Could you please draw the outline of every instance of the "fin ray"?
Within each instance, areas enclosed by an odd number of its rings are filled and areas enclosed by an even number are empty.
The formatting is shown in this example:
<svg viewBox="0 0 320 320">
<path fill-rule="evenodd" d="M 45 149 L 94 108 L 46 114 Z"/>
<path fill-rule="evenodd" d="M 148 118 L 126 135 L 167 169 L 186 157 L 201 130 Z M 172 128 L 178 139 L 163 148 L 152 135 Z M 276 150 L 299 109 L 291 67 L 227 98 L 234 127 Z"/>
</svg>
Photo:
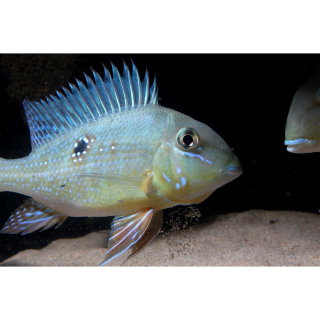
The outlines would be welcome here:
<svg viewBox="0 0 320 320">
<path fill-rule="evenodd" d="M 144 249 L 159 233 L 161 229 L 163 220 L 163 214 L 161 209 L 160 211 L 158 211 L 154 212 L 151 220 L 145 232 L 136 243 L 134 243 L 131 247 L 131 253 L 121 265 L 128 261 L 128 260 L 136 255 Z"/>
<path fill-rule="evenodd" d="M 140 238 L 144 235 L 152 219 L 153 215 L 153 209 L 138 212 L 130 215 L 118 216 L 115 217 L 111 225 L 111 231 L 108 243 L 108 249 L 105 260 L 101 265 L 102 266 L 106 264 L 120 255 L 130 248 L 133 245 L 138 242 Z"/>
<path fill-rule="evenodd" d="M 139 73 L 136 67 L 132 61 L 132 81 L 134 93 L 134 105 L 141 106 L 142 104 L 142 94 L 141 83 Z"/>
<path fill-rule="evenodd" d="M 116 89 L 118 95 L 117 96 L 119 100 L 119 108 L 127 108 L 128 104 L 128 100 L 127 95 L 125 90 L 125 86 L 118 69 L 117 69 L 113 63 L 110 64 L 112 65 L 113 79 L 114 85 Z"/>
<path fill-rule="evenodd" d="M 83 173 L 78 176 L 80 177 L 84 177 L 102 179 L 107 180 L 113 182 L 118 185 L 121 190 L 125 195 L 127 197 L 139 197 L 144 196 L 146 195 L 143 182 L 145 181 L 146 177 L 134 177 L 116 174 L 112 174 L 90 173 Z"/>
<path fill-rule="evenodd" d="M 128 66 L 123 62 L 124 65 L 123 70 L 123 78 L 125 83 L 125 87 L 127 92 L 127 99 L 129 102 L 129 103 L 127 107 L 128 109 L 130 105 L 131 108 L 134 108 L 134 93 L 132 88 L 132 84 L 130 72 Z"/>
<path fill-rule="evenodd" d="M 5 233 L 11 234 L 20 233 L 23 235 L 30 233 L 39 229 L 42 231 L 48 229 L 56 224 L 61 225 L 67 218 L 67 216 L 53 210 L 37 202 L 32 199 L 28 199 L 27 201 L 18 207 L 15 211 L 10 217 L 0 232 Z"/>
<path fill-rule="evenodd" d="M 92 70 L 94 81 L 85 73 L 86 85 L 81 81 L 76 79 L 77 85 L 69 83 L 70 91 L 66 88 L 62 87 L 62 93 L 58 91 L 53 95 L 39 102 L 31 102 L 25 99 L 23 102 L 30 130 L 32 148 L 35 149 L 56 137 L 69 131 L 78 126 L 109 115 L 113 113 L 144 106 L 153 105 L 157 104 L 157 99 L 158 91 L 155 78 L 151 88 L 149 88 L 149 78 L 147 70 L 142 83 L 137 69 L 132 61 L 132 76 L 127 66 L 124 62 L 123 75 L 121 76 L 117 68 L 112 64 L 113 77 L 104 65 L 104 79 L 102 79 L 98 73 Z"/>
</svg>

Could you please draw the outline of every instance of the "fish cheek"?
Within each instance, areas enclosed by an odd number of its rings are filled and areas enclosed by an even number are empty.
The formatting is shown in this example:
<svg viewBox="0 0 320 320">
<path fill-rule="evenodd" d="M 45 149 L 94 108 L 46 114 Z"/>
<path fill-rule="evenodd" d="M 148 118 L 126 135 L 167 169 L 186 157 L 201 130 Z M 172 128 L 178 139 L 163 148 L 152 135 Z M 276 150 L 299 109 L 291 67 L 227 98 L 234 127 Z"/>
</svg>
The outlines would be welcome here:
<svg viewBox="0 0 320 320">
<path fill-rule="evenodd" d="M 171 148 L 159 148 L 154 158 L 153 170 L 154 174 L 154 183 L 159 191 L 168 199 L 179 204 L 191 203 L 186 199 L 190 197 L 189 196 L 190 190 L 190 186 L 188 178 L 185 174 L 186 173 L 182 165 L 174 152 Z"/>
<path fill-rule="evenodd" d="M 305 114 L 300 114 L 297 116 L 296 123 L 296 127 L 291 131 L 295 131 L 295 134 L 297 138 L 304 138 L 312 140 L 319 140 L 320 138 L 320 124 L 319 126 L 320 118 L 320 110 L 318 107 L 314 107 L 306 112 Z"/>
<path fill-rule="evenodd" d="M 174 179 L 175 181 L 174 173 L 172 167 L 172 159 L 171 161 L 172 155 L 170 148 L 164 148 L 160 147 L 156 153 L 154 157 L 153 165 L 154 179 L 154 183 L 159 191 L 167 197 L 168 195 L 174 191 Z"/>
</svg>

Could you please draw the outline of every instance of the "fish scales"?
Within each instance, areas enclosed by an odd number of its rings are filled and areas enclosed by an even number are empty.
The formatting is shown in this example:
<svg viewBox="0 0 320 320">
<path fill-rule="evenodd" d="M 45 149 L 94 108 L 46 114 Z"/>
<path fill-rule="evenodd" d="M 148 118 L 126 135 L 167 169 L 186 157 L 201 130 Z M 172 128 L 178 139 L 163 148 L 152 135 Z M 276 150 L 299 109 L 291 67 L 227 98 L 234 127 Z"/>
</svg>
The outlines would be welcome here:
<svg viewBox="0 0 320 320">
<path fill-rule="evenodd" d="M 165 204 L 161 197 L 154 197 L 148 198 L 144 196 L 132 199 L 123 194 L 120 188 L 111 181 L 88 178 L 77 178 L 82 173 L 87 172 L 116 174 L 129 177 L 142 177 L 146 170 L 152 169 L 152 160 L 156 151 L 160 146 L 159 142 L 165 129 L 161 117 L 165 117 L 167 113 L 159 113 L 156 107 L 142 109 L 135 109 L 110 116 L 85 125 L 42 146 L 26 158 L 14 160 L 15 164 L 9 161 L 10 165 L 4 167 L 5 171 L 0 174 L 0 188 L 5 190 L 23 193 L 52 208 L 71 216 L 106 216 L 134 211 L 142 207 L 149 207 L 156 202 L 158 207 Z M 73 157 L 75 146 L 83 137 L 88 137 L 90 148 L 85 148 L 85 154 Z M 125 127 L 122 126 L 130 116 L 130 120 Z M 148 143 L 142 143 L 147 139 Z M 101 192 L 104 196 L 100 196 Z"/>
<path fill-rule="evenodd" d="M 78 217 L 83 216 L 99 217 L 104 216 L 115 216 L 112 222 L 107 254 L 102 266 L 129 249 L 131 253 L 128 258 L 136 254 L 143 248 L 159 233 L 162 223 L 162 209 L 181 204 L 187 205 L 203 201 L 216 189 L 238 177 L 241 173 L 241 165 L 226 142 L 209 127 L 181 113 L 158 105 L 156 81 L 149 89 L 149 80 L 147 71 L 141 82 L 136 66 L 132 64 L 132 77 L 125 63 L 122 78 L 116 66 L 112 65 L 113 77 L 104 66 L 105 76 L 103 80 L 97 72 L 93 71 L 94 81 L 85 74 L 87 85 L 77 79 L 77 86 L 69 84 L 70 89 L 63 88 L 65 94 L 59 93 L 39 102 L 23 101 L 30 130 L 32 150 L 29 156 L 21 159 L 11 160 L 0 159 L 0 191 L 9 191 L 21 193 L 31 197 L 13 213 L 0 232 L 7 233 L 19 233 L 26 234 L 39 229 L 45 229 L 63 223 L 68 216 Z"/>
</svg>

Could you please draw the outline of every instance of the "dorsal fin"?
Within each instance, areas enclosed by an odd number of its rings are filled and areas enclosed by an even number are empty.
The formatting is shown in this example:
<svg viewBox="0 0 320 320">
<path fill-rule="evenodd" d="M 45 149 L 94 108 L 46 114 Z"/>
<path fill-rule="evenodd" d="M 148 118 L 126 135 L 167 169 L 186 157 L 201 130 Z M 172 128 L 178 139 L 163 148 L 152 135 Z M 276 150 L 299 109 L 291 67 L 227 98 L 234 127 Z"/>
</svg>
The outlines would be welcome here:
<svg viewBox="0 0 320 320">
<path fill-rule="evenodd" d="M 104 80 L 96 71 L 92 70 L 94 81 L 85 73 L 86 85 L 77 79 L 76 80 L 78 86 L 69 83 L 70 89 L 62 87 L 64 94 L 58 91 L 53 95 L 46 97 L 46 101 L 42 100 L 38 102 L 23 101 L 30 131 L 32 146 L 33 150 L 44 143 L 81 125 L 106 116 L 126 110 L 158 104 L 157 98 L 158 92 L 155 78 L 150 90 L 148 71 L 145 74 L 144 80 L 141 82 L 137 68 L 132 61 L 132 76 L 128 67 L 124 62 L 123 74 L 122 77 L 117 69 L 111 62 L 113 77 L 104 65 Z"/>
</svg>

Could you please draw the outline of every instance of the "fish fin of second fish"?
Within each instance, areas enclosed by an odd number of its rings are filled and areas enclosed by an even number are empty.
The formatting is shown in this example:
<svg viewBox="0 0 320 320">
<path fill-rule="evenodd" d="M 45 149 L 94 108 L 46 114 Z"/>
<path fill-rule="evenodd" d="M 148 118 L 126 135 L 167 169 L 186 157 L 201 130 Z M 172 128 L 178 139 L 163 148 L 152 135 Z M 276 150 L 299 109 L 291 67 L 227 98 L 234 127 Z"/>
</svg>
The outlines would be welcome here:
<svg viewBox="0 0 320 320">
<path fill-rule="evenodd" d="M 131 255 L 138 252 L 149 242 L 155 237 L 155 231 L 159 231 L 159 223 L 162 224 L 159 218 L 161 218 L 163 214 L 159 214 L 152 209 L 147 209 L 133 214 L 114 217 L 111 227 L 110 237 L 108 243 L 108 249 L 105 261 L 100 265 L 103 266 L 120 255 L 130 248 L 132 247 L 132 251 Z"/>
<path fill-rule="evenodd" d="M 139 197 L 144 196 L 152 191 L 152 175 L 149 175 L 141 177 L 132 177 L 123 175 L 113 174 L 89 173 L 84 173 L 79 175 L 79 177 L 88 177 L 100 179 L 104 179 L 118 184 L 123 193 L 128 197 Z"/>
<path fill-rule="evenodd" d="M 68 216 L 64 215 L 49 208 L 37 202 L 32 199 L 28 199 L 28 200 L 17 208 L 7 221 L 3 228 L 1 229 L 0 233 L 6 233 L 11 234 L 22 233 L 22 235 L 30 233 L 39 229 L 45 230 L 57 224 L 56 228 L 62 224 L 66 220 Z"/>
</svg>

